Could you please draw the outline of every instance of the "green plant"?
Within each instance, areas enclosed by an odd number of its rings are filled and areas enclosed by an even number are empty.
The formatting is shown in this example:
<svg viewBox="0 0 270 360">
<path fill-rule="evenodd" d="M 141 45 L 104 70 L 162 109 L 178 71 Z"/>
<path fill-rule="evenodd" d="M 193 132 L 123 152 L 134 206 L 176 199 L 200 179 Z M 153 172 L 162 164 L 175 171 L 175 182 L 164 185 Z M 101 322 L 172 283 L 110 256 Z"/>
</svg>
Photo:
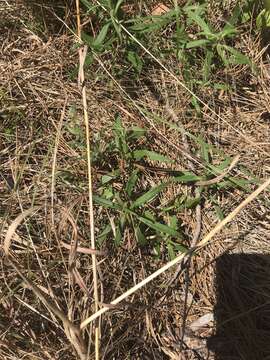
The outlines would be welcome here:
<svg viewBox="0 0 270 360">
<path fill-rule="evenodd" d="M 268 0 L 264 0 L 264 4 L 263 8 L 256 18 L 256 26 L 264 32 L 268 29 L 270 28 L 270 1 Z"/>
<path fill-rule="evenodd" d="M 115 1 L 102 0 L 93 4 L 86 0 L 82 0 L 86 10 L 94 18 L 92 35 L 82 31 L 82 38 L 89 47 L 89 51 L 84 65 L 88 66 L 92 64 L 98 56 L 104 56 L 104 60 L 110 54 L 110 71 L 116 78 L 123 79 L 132 76 L 138 77 L 142 72 L 147 71 L 152 60 L 143 50 L 142 46 L 146 46 L 154 56 L 165 61 L 169 57 L 175 56 L 180 64 L 185 82 L 192 91 L 196 92 L 204 86 L 211 87 L 215 90 L 231 91 L 231 85 L 226 81 L 217 79 L 215 74 L 223 70 L 224 66 L 228 69 L 237 65 L 246 65 L 255 71 L 255 66 L 249 58 L 235 47 L 235 39 L 239 38 L 238 31 L 238 25 L 242 25 L 250 19 L 244 16 L 245 8 L 240 2 L 234 9 L 232 15 L 226 22 L 221 30 L 214 29 L 207 17 L 205 1 L 191 6 L 190 0 L 180 8 L 175 1 L 175 7 L 161 15 L 142 16 L 138 14 L 128 17 L 122 9 L 123 0 Z M 191 98 L 191 106 L 199 114 L 202 110 L 195 96 Z"/>
<path fill-rule="evenodd" d="M 206 2 L 201 2 L 193 5 L 190 0 L 180 7 L 175 1 L 175 7 L 161 15 L 144 16 L 135 12 L 132 16 L 128 17 L 122 8 L 123 0 L 115 1 L 97 1 L 94 5 L 87 0 L 82 0 L 86 10 L 94 18 L 93 25 L 93 30 L 91 34 L 84 32 L 82 34 L 83 39 L 90 48 L 86 59 L 86 65 L 92 64 L 97 56 L 103 56 L 105 60 L 110 53 L 110 71 L 117 79 L 132 75 L 136 77 L 150 68 L 152 60 L 143 49 L 143 45 L 147 47 L 155 57 L 166 62 L 168 58 L 173 61 L 177 60 L 181 67 L 181 72 L 189 88 L 195 91 L 196 87 L 204 86 L 227 90 L 231 87 L 225 82 L 216 81 L 215 74 L 222 71 L 224 67 L 228 69 L 237 65 L 247 65 L 253 70 L 255 68 L 248 56 L 237 48 L 236 41 L 240 37 L 238 26 L 250 20 L 244 14 L 245 9 L 240 2 L 233 11 L 231 16 L 220 30 L 215 29 L 208 18 Z M 191 98 L 191 104 L 200 113 L 200 107 L 195 98 Z"/>
<path fill-rule="evenodd" d="M 116 117 L 113 129 L 114 138 L 111 142 L 106 143 L 102 151 L 94 145 L 93 164 L 104 169 L 99 186 L 99 195 L 94 197 L 96 203 L 108 209 L 109 220 L 104 224 L 103 230 L 99 237 L 100 242 L 109 236 L 114 238 L 115 244 L 120 244 L 126 232 L 132 231 L 138 243 L 158 248 L 164 241 L 170 254 L 181 249 L 186 240 L 179 213 L 182 209 L 192 209 L 208 195 L 220 218 L 224 215 L 219 207 L 216 194 L 236 188 L 247 192 L 249 181 L 228 174 L 220 181 L 201 186 L 196 196 L 182 194 L 173 198 L 165 206 L 161 201 L 163 192 L 174 184 L 184 184 L 193 185 L 200 181 L 207 181 L 225 171 L 233 159 L 223 154 L 218 153 L 201 138 L 188 134 L 191 140 L 198 147 L 205 166 L 200 176 L 191 172 L 170 171 L 155 184 L 143 181 L 143 175 L 149 161 L 170 164 L 172 160 L 144 146 L 147 135 L 144 129 L 137 128 L 125 129 L 120 118 Z M 97 1 L 94 5 L 87 0 L 82 0 L 86 10 L 93 18 L 93 34 L 83 33 L 83 38 L 89 48 L 87 63 L 92 63 L 97 56 L 105 58 L 110 53 L 110 72 L 117 79 L 127 75 L 131 67 L 136 75 L 140 75 L 150 60 L 149 55 L 143 51 L 143 46 L 149 47 L 151 43 L 151 53 L 159 59 L 165 60 L 169 57 L 180 62 L 185 81 L 192 90 L 194 86 L 208 86 L 219 89 L 228 89 L 227 83 L 212 82 L 212 76 L 215 71 L 237 65 L 247 65 L 253 69 L 252 61 L 235 46 L 238 35 L 238 26 L 248 21 L 240 4 L 235 7 L 230 18 L 217 30 L 208 19 L 205 1 L 194 5 L 189 0 L 180 8 L 175 1 L 175 7 L 160 16 L 136 14 L 128 18 L 122 8 L 124 1 Z M 75 141 L 80 142 L 80 125 L 69 130 L 76 137 Z M 194 109 L 201 111 L 198 103 L 194 97 L 191 101 Z M 223 158 L 219 165 L 213 165 L 213 152 L 215 159 Z M 148 112 L 142 108 L 143 113 Z"/>
<path fill-rule="evenodd" d="M 225 67 L 232 65 L 242 65 L 240 64 L 252 65 L 250 59 L 245 55 L 240 52 L 233 47 L 226 44 L 226 39 L 231 40 L 237 33 L 236 24 L 240 16 L 240 10 L 237 5 L 231 17 L 220 31 L 215 31 L 211 25 L 206 20 L 204 16 L 204 7 L 190 7 L 186 9 L 187 20 L 188 24 L 196 24 L 201 30 L 196 35 L 196 39 L 186 43 L 184 47 L 185 49 L 200 48 L 204 50 L 203 79 L 205 81 L 207 81 L 211 72 L 211 68 L 214 63 L 217 55 Z"/>
<path fill-rule="evenodd" d="M 156 249 L 157 255 L 161 244 L 165 244 L 169 254 L 172 258 L 178 251 L 185 251 L 186 236 L 178 215 L 185 209 L 194 209 L 198 203 L 202 202 L 205 195 L 210 194 L 218 215 L 222 218 L 222 211 L 218 206 L 218 202 L 215 194 L 230 189 L 239 188 L 247 191 L 249 181 L 236 178 L 229 175 L 223 178 L 221 182 L 200 186 L 199 195 L 193 196 L 180 193 L 168 202 L 161 201 L 163 191 L 174 185 L 181 184 L 191 185 L 201 181 L 206 181 L 223 172 L 231 164 L 231 157 L 226 157 L 219 165 L 213 166 L 211 162 L 211 155 L 214 151 L 212 147 L 203 141 L 203 139 L 190 136 L 198 144 L 201 151 L 201 156 L 207 166 L 201 176 L 188 171 L 183 172 L 165 168 L 166 176 L 161 177 L 158 183 L 145 182 L 144 175 L 147 170 L 147 161 L 163 163 L 170 165 L 174 162 L 167 157 L 144 147 L 146 136 L 145 130 L 138 127 L 126 129 L 117 115 L 113 128 L 114 138 L 107 145 L 102 155 L 106 159 L 107 165 L 113 167 L 101 177 L 98 194 L 94 196 L 95 203 L 110 210 L 108 222 L 104 224 L 103 230 L 98 238 L 100 242 L 104 241 L 108 236 L 112 236 L 116 245 L 120 245 L 127 230 L 132 232 L 139 245 L 149 245 Z M 160 171 L 155 166 L 152 171 Z"/>
<path fill-rule="evenodd" d="M 206 19 L 206 4 L 200 4 L 192 5 L 188 2 L 182 7 L 177 6 L 172 10 L 165 14 L 158 16 L 134 19 L 135 24 L 129 28 L 135 35 L 147 34 L 159 31 L 168 25 L 172 27 L 172 40 L 176 45 L 177 57 L 181 62 L 188 69 L 196 64 L 198 73 L 198 65 L 200 66 L 204 82 L 208 81 L 213 68 L 217 63 L 217 57 L 221 60 L 222 64 L 229 68 L 230 65 L 243 64 L 252 66 L 250 59 L 234 47 L 228 44 L 237 34 L 237 25 L 241 20 L 241 10 L 240 5 L 236 6 L 230 18 L 221 30 L 216 31 Z M 187 79 L 190 80 L 192 74 L 186 73 Z M 200 62 L 203 57 L 203 66 L 199 65 L 198 59 Z M 176 23 L 176 28 L 172 25 Z"/>
<path fill-rule="evenodd" d="M 116 168 L 101 177 L 100 196 L 94 196 L 94 201 L 98 204 L 117 212 L 112 225 L 112 219 L 105 227 L 99 239 L 103 240 L 109 233 L 113 233 L 115 244 L 119 245 L 122 240 L 124 232 L 127 227 L 132 230 L 139 245 L 146 245 L 151 237 L 154 246 L 160 243 L 161 239 L 165 240 L 168 246 L 178 251 L 186 249 L 181 244 L 182 234 L 177 221 L 175 217 L 171 218 L 169 217 L 167 222 L 160 211 L 156 212 L 149 206 L 168 185 L 168 181 L 162 181 L 158 184 L 142 192 L 139 185 L 143 171 L 143 166 L 137 163 L 145 159 L 162 162 L 171 163 L 172 161 L 166 157 L 156 152 L 147 149 L 134 147 L 137 141 L 142 139 L 146 133 L 143 129 L 136 127 L 126 130 L 123 126 L 120 118 L 117 117 L 113 128 L 114 138 L 105 151 L 105 156 L 110 158 L 110 164 L 115 164 Z"/>
<path fill-rule="evenodd" d="M 90 51 L 86 60 L 86 64 L 92 63 L 93 59 L 93 53 L 105 53 L 113 48 L 123 41 L 122 30 L 121 25 L 124 21 L 123 17 L 124 15 L 121 9 L 121 5 L 123 4 L 123 0 L 119 0 L 115 1 L 111 0 L 102 0 L 96 4 L 92 4 L 87 0 L 81 0 L 82 4 L 86 7 L 87 13 L 93 16 L 98 20 L 97 31 L 91 35 L 83 31 L 82 36 L 83 41 L 89 46 Z"/>
</svg>

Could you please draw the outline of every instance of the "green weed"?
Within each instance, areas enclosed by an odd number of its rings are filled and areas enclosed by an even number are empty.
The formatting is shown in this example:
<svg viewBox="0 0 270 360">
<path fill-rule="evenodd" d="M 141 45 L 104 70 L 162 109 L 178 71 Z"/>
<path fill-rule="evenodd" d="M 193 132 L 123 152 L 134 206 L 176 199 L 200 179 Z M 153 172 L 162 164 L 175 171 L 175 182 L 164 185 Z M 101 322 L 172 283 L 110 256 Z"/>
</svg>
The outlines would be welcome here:
<svg viewBox="0 0 270 360">
<path fill-rule="evenodd" d="M 179 225 L 175 220 L 172 226 L 170 217 L 167 221 L 161 211 L 154 211 L 150 205 L 154 203 L 158 204 L 158 197 L 163 190 L 169 185 L 169 181 L 163 181 L 141 192 L 141 184 L 144 166 L 143 160 L 153 161 L 157 161 L 161 163 L 173 163 L 170 159 L 165 156 L 154 151 L 143 148 L 138 149 L 136 143 L 144 137 L 145 133 L 144 129 L 136 127 L 126 130 L 122 124 L 120 117 L 116 117 L 115 123 L 113 128 L 114 138 L 108 145 L 103 155 L 111 166 L 116 166 L 110 171 L 102 176 L 99 191 L 100 196 L 94 196 L 94 201 L 103 207 L 110 209 L 116 214 L 113 225 L 110 223 L 106 224 L 103 231 L 99 237 L 100 240 L 104 240 L 109 234 L 113 234 L 114 241 L 116 245 L 120 245 L 124 237 L 125 228 L 131 229 L 139 245 L 148 245 L 150 237 L 153 246 L 160 242 L 162 238 L 174 245 L 178 250 L 185 249 L 181 244 L 183 237 Z"/>
<path fill-rule="evenodd" d="M 207 19 L 206 2 L 199 4 L 192 4 L 189 0 L 182 7 L 176 6 L 166 13 L 158 16 L 143 16 L 135 13 L 133 18 L 129 19 L 121 9 L 124 1 L 100 1 L 94 5 L 86 0 L 82 0 L 88 12 L 92 14 L 98 19 L 95 34 L 90 35 L 83 32 L 83 39 L 90 48 L 87 60 L 88 64 L 94 61 L 94 53 L 105 55 L 111 50 L 112 62 L 122 61 L 122 65 L 126 65 L 126 69 L 132 67 L 135 73 L 139 74 L 150 61 L 137 42 L 122 29 L 125 28 L 147 48 L 151 44 L 150 51 L 159 58 L 166 59 L 173 56 L 181 64 L 186 82 L 204 84 L 208 83 L 212 73 L 224 67 L 228 68 L 237 65 L 244 65 L 253 66 L 251 60 L 244 54 L 234 47 L 233 43 L 239 32 L 237 27 L 244 23 L 243 10 L 240 4 L 236 6 L 231 16 L 226 22 L 222 29 L 217 31 Z"/>
<path fill-rule="evenodd" d="M 100 243 L 112 237 L 116 246 L 123 243 L 126 232 L 131 232 L 139 245 L 153 247 L 158 255 L 161 244 L 165 244 L 170 258 L 178 252 L 186 250 L 187 236 L 179 215 L 184 209 L 194 209 L 197 204 L 203 204 L 206 198 L 212 205 L 221 220 L 224 216 L 217 197 L 222 193 L 236 189 L 246 192 L 251 190 L 250 185 L 254 180 L 248 180 L 229 174 L 223 177 L 221 181 L 211 182 L 207 185 L 198 185 L 199 191 L 194 195 L 178 194 L 165 204 L 161 201 L 162 195 L 170 186 L 177 185 L 197 187 L 196 182 L 206 182 L 223 173 L 233 160 L 209 144 L 201 136 L 187 135 L 200 155 L 203 165 L 200 175 L 188 171 L 182 172 L 171 169 L 154 184 L 144 180 L 144 175 L 150 162 L 157 162 L 167 170 L 174 165 L 172 159 L 145 146 L 147 135 L 146 131 L 138 127 L 127 129 L 123 126 L 121 118 L 117 115 L 113 128 L 113 140 L 105 144 L 101 150 L 99 142 L 94 142 L 92 154 L 93 165 L 103 170 L 98 189 L 98 195 L 93 196 L 96 204 L 107 210 L 108 221 L 104 222 L 103 229 L 98 237 Z M 143 46 L 148 47 L 152 54 L 162 61 L 172 60 L 181 65 L 184 80 L 190 89 L 206 87 L 229 90 L 229 83 L 215 81 L 217 72 L 237 66 L 247 66 L 252 70 L 256 69 L 251 60 L 235 46 L 240 34 L 239 28 L 249 21 L 250 3 L 239 3 L 234 9 L 231 15 L 218 30 L 208 20 L 206 1 L 195 3 L 188 1 L 180 8 L 175 1 L 175 7 L 164 14 L 157 16 L 134 13 L 132 17 L 126 15 L 123 9 L 124 1 L 120 0 L 116 1 L 103 0 L 92 3 L 87 0 L 82 0 L 86 14 L 91 16 L 93 20 L 91 33 L 83 32 L 82 36 L 89 49 L 85 65 L 93 65 L 97 56 L 105 60 L 110 59 L 110 73 L 117 79 L 123 79 L 129 75 L 140 78 L 152 60 L 143 50 Z M 79 124 L 75 121 L 68 129 L 76 143 L 83 149 L 82 135 Z M 191 108 L 200 113 L 200 106 L 195 98 L 191 98 Z M 156 114 L 146 114 L 151 117 L 157 119 Z M 147 109 L 142 109 L 142 113 L 147 113 Z"/>
<path fill-rule="evenodd" d="M 187 236 L 178 214 L 187 209 L 194 209 L 198 203 L 203 204 L 205 198 L 209 198 L 213 205 L 219 218 L 223 217 L 222 209 L 218 206 L 218 196 L 223 192 L 237 188 L 247 192 L 251 181 L 230 175 L 226 176 L 220 182 L 199 187 L 200 191 L 193 195 L 185 195 L 182 191 L 177 196 L 172 196 L 169 202 L 165 203 L 161 201 L 163 192 L 171 186 L 175 185 L 191 186 L 200 181 L 206 181 L 222 173 L 230 164 L 232 159 L 223 155 L 223 160 L 217 165 L 212 165 L 212 159 L 222 155 L 214 148 L 205 142 L 201 137 L 197 138 L 190 134 L 191 139 L 198 145 L 205 166 L 200 176 L 188 171 L 179 171 L 171 169 L 173 162 L 169 157 L 144 147 L 147 142 L 147 134 L 144 129 L 137 127 L 126 129 L 123 125 L 120 117 L 116 116 L 113 131 L 114 136 L 97 159 L 96 166 L 107 167 L 107 172 L 104 168 L 98 187 L 98 195 L 94 195 L 94 202 L 103 208 L 108 210 L 108 221 L 103 225 L 103 229 L 98 237 L 100 243 L 112 237 L 116 246 L 122 245 L 126 231 L 131 231 L 139 246 L 149 246 L 155 249 L 158 255 L 161 244 L 165 245 L 170 257 L 174 257 L 177 252 L 186 250 Z M 161 176 L 158 182 L 154 184 L 146 181 L 144 176 L 150 162 L 156 162 L 163 165 L 163 169 L 166 176 Z M 161 168 L 153 167 L 154 172 Z"/>
</svg>

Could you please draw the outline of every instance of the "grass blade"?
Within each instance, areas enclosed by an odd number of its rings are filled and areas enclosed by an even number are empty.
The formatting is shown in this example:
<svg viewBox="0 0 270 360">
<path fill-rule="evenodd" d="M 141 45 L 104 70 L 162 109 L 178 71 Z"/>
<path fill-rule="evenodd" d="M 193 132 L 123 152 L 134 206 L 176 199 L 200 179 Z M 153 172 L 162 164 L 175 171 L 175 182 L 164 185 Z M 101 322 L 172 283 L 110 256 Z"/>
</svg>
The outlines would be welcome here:
<svg viewBox="0 0 270 360">
<path fill-rule="evenodd" d="M 131 207 L 131 209 L 144 205 L 150 201 L 162 191 L 168 184 L 169 183 L 163 183 L 151 189 L 135 200 Z"/>
</svg>

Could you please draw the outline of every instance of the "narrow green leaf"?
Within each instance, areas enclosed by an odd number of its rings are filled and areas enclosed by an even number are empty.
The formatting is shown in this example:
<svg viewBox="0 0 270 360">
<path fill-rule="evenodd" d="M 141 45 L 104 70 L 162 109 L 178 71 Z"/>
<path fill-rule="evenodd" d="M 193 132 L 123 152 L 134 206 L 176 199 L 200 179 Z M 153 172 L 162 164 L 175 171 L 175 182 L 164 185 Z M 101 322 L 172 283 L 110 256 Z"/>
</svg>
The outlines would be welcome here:
<svg viewBox="0 0 270 360">
<path fill-rule="evenodd" d="M 167 225 L 160 223 L 156 221 L 152 221 L 146 218 L 142 217 L 138 217 L 139 220 L 146 225 L 151 228 L 159 232 L 176 237 L 181 238 L 182 238 L 181 234 L 179 232 L 172 228 Z"/>
<path fill-rule="evenodd" d="M 169 242 L 168 241 L 166 245 L 167 247 L 168 253 L 171 261 L 172 260 L 176 257 L 176 254 L 174 250 L 174 246 Z"/>
<path fill-rule="evenodd" d="M 218 165 L 213 165 L 208 163 L 208 168 L 212 170 L 211 174 L 217 175 L 221 174 L 223 171 L 224 170 L 229 166 L 233 159 L 229 157 L 226 157 L 224 161 L 223 161 Z"/>
<path fill-rule="evenodd" d="M 156 254 L 156 257 L 159 259 L 161 256 L 161 244 L 160 242 L 156 242 L 154 245 L 154 249 Z"/>
<path fill-rule="evenodd" d="M 118 204 L 120 205 L 122 209 L 126 208 L 126 204 L 127 206 L 126 202 L 125 202 L 122 200 L 119 192 L 115 192 L 114 197 L 117 203 Z"/>
<path fill-rule="evenodd" d="M 101 179 L 101 181 L 102 185 L 103 185 L 109 182 L 115 178 L 116 176 L 111 175 L 109 174 L 105 174 L 107 175 L 103 175 Z"/>
<path fill-rule="evenodd" d="M 252 65 L 251 61 L 248 57 L 237 50 L 227 45 L 223 45 L 223 48 L 228 51 L 231 55 L 228 57 L 228 61 L 233 64 L 240 64 Z"/>
<path fill-rule="evenodd" d="M 186 47 L 185 45 L 186 49 L 190 49 L 192 48 L 205 46 L 209 44 L 210 42 L 209 40 L 205 39 L 197 39 L 199 40 L 195 40 L 187 42 Z"/>
<path fill-rule="evenodd" d="M 137 126 L 133 126 L 135 127 L 131 127 L 128 131 L 128 139 L 138 139 L 144 136 L 146 132 L 146 130 Z"/>
<path fill-rule="evenodd" d="M 252 190 L 250 186 L 249 185 L 253 182 L 248 180 L 243 179 L 239 179 L 231 177 L 227 177 L 229 178 L 217 184 L 216 186 L 221 189 L 224 188 L 236 188 L 238 187 L 245 191 L 247 193 L 251 191 Z"/>
<path fill-rule="evenodd" d="M 144 205 L 150 201 L 162 191 L 168 184 L 169 183 L 163 183 L 151 189 L 142 195 L 134 201 L 131 207 L 131 209 Z"/>
<path fill-rule="evenodd" d="M 121 118 L 118 114 L 115 119 L 114 125 L 113 126 L 113 130 L 117 135 L 121 137 L 125 136 L 125 129 L 122 124 Z"/>
<path fill-rule="evenodd" d="M 206 83 L 208 81 L 211 73 L 211 69 L 212 61 L 214 56 L 213 51 L 207 49 L 206 54 L 203 67 L 203 79 Z"/>
<path fill-rule="evenodd" d="M 107 187 L 105 187 L 102 194 L 102 198 L 106 199 L 110 199 L 114 197 L 114 193 L 113 189 L 111 185 L 107 185 Z"/>
<path fill-rule="evenodd" d="M 133 51 L 129 51 L 127 55 L 127 58 L 132 65 L 135 70 L 140 73 L 142 69 L 143 64 L 141 59 L 137 53 Z"/>
<path fill-rule="evenodd" d="M 93 37 L 86 33 L 82 31 L 81 37 L 82 37 L 83 42 L 89 46 L 89 47 L 93 47 L 92 46 L 94 39 Z"/>
<path fill-rule="evenodd" d="M 199 102 L 195 96 L 192 96 L 191 103 L 194 107 L 197 112 L 197 113 L 201 113 L 201 106 Z"/>
<path fill-rule="evenodd" d="M 131 196 L 134 188 L 137 182 L 138 178 L 138 171 L 140 170 L 136 169 L 135 169 L 130 176 L 126 185 L 125 189 L 129 197 Z"/>
<path fill-rule="evenodd" d="M 184 175 L 174 177 L 173 180 L 175 182 L 186 183 L 193 182 L 197 181 L 202 180 L 202 177 L 195 175 L 192 173 L 187 172 L 183 174 Z"/>
<path fill-rule="evenodd" d="M 125 0 L 118 0 L 118 1 L 115 6 L 114 10 L 114 14 L 117 15 L 118 11 L 119 13 L 120 8 L 124 1 Z"/>
<path fill-rule="evenodd" d="M 97 237 L 97 240 L 100 245 L 105 241 L 108 235 L 112 232 L 111 225 L 109 224 L 107 224 L 102 231 Z"/>
<path fill-rule="evenodd" d="M 201 198 L 200 197 L 197 197 L 193 198 L 187 198 L 184 204 L 184 207 L 187 209 L 191 209 L 196 207 L 194 206 L 197 206 L 200 202 Z"/>
<path fill-rule="evenodd" d="M 235 30 L 235 24 L 236 26 L 238 19 L 239 21 L 242 11 L 242 9 L 238 3 L 234 8 L 232 12 L 232 15 L 225 26 L 223 30 L 231 29 L 234 28 Z"/>
<path fill-rule="evenodd" d="M 210 162 L 209 146 L 208 143 L 206 143 L 203 139 L 201 135 L 199 136 L 198 137 L 198 143 L 200 146 L 200 150 L 202 158 L 208 163 Z"/>
<path fill-rule="evenodd" d="M 136 19 L 137 23 L 134 24 L 129 27 L 129 30 L 132 31 L 142 33 L 152 33 L 160 30 L 170 24 L 175 13 L 174 11 L 171 11 L 163 15 L 157 16 L 141 17 Z"/>
<path fill-rule="evenodd" d="M 117 149 L 119 150 L 122 155 L 126 155 L 128 152 L 129 151 L 128 146 L 126 142 L 126 131 L 122 124 L 122 122 L 120 116 L 117 116 L 115 120 L 115 122 L 113 126 L 113 130 L 115 137 L 115 141 Z"/>
<path fill-rule="evenodd" d="M 231 37 L 235 36 L 235 35 L 237 32 L 235 28 L 227 28 L 225 29 L 224 29 L 220 32 L 217 34 L 217 38 L 220 40 L 221 40 L 227 37 Z"/>
<path fill-rule="evenodd" d="M 262 27 L 263 31 L 264 29 L 270 27 L 270 11 L 263 9 L 257 17 L 256 20 L 256 25 L 260 30 Z"/>
<path fill-rule="evenodd" d="M 104 45 L 104 42 L 107 34 L 110 27 L 110 23 L 108 23 L 104 25 L 97 36 L 94 39 L 92 45 L 92 47 L 98 48 Z"/>
<path fill-rule="evenodd" d="M 175 215 L 173 216 L 169 216 L 169 221 L 168 221 L 171 228 L 175 229 L 176 230 L 177 230 L 178 220 L 176 216 Z"/>
<path fill-rule="evenodd" d="M 117 22 L 114 16 L 113 11 L 110 11 L 111 19 L 112 24 L 120 40 L 122 40 L 122 28 L 118 21 Z"/>
<path fill-rule="evenodd" d="M 173 243 L 175 250 L 178 252 L 184 253 L 188 251 L 188 248 L 182 245 L 171 241 L 171 243 Z"/>
<path fill-rule="evenodd" d="M 120 225 L 122 232 L 124 229 L 127 221 L 127 217 L 125 213 L 122 213 L 120 217 Z"/>
<path fill-rule="evenodd" d="M 206 22 L 199 14 L 192 11 L 189 11 L 187 15 L 188 15 L 189 19 L 191 19 L 207 34 L 212 34 L 212 29 L 210 27 Z"/>
<path fill-rule="evenodd" d="M 226 52 L 223 45 L 219 44 L 217 44 L 216 49 L 219 56 L 223 62 L 226 67 L 227 65 L 228 67 L 229 63 Z"/>
<path fill-rule="evenodd" d="M 220 206 L 216 204 L 214 204 L 214 207 L 219 220 L 222 221 L 225 217 L 223 212 Z"/>
<path fill-rule="evenodd" d="M 138 225 L 135 229 L 135 234 L 137 241 L 139 244 L 139 245 L 143 246 L 147 244 L 147 241 L 145 236 L 142 232 L 139 226 Z"/>
<path fill-rule="evenodd" d="M 115 241 L 115 245 L 118 246 L 121 244 L 122 240 L 122 234 L 121 229 L 119 224 L 116 228 L 114 240 Z"/>
<path fill-rule="evenodd" d="M 117 204 L 113 203 L 112 201 L 105 198 L 99 196 L 93 195 L 93 201 L 99 205 L 109 208 L 111 208 L 117 210 L 121 210 L 121 207 Z"/>
<path fill-rule="evenodd" d="M 173 163 L 173 160 L 172 160 L 167 157 L 156 152 L 142 149 L 143 150 L 136 150 L 132 152 L 133 156 L 136 160 L 140 160 L 145 157 L 153 161 L 157 161 L 169 163 Z"/>
<path fill-rule="evenodd" d="M 151 211 L 147 210 L 145 210 L 143 214 L 144 217 L 150 220 L 155 221 L 155 217 L 153 213 Z"/>
<path fill-rule="evenodd" d="M 96 6 L 92 4 L 87 0 L 81 0 L 81 2 L 85 5 L 88 10 L 92 11 L 92 9 L 96 7 Z"/>
</svg>

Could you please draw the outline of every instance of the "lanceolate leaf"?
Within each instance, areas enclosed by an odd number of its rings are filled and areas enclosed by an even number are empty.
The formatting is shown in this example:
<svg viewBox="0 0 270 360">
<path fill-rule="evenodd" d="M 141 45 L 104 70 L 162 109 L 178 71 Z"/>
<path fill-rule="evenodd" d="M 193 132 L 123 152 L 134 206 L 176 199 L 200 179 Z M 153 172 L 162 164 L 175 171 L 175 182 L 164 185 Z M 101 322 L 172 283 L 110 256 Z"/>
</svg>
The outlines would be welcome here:
<svg viewBox="0 0 270 360">
<path fill-rule="evenodd" d="M 197 40 L 189 41 L 186 46 L 187 49 L 191 49 L 192 48 L 205 46 L 210 43 L 210 41 L 206 39 L 199 39 Z"/>
<path fill-rule="evenodd" d="M 132 65 L 135 70 L 139 72 L 141 72 L 143 64 L 141 59 L 137 53 L 138 52 L 133 51 L 129 51 L 127 55 L 127 58 Z"/>
<path fill-rule="evenodd" d="M 199 14 L 192 11 L 189 11 L 187 15 L 188 15 L 189 19 L 192 19 L 206 34 L 212 34 L 212 30 L 208 24 L 205 21 Z"/>
<path fill-rule="evenodd" d="M 224 49 L 223 45 L 219 44 L 217 44 L 216 49 L 218 54 L 223 62 L 225 66 L 228 66 L 229 62 L 227 57 L 226 52 Z"/>
<path fill-rule="evenodd" d="M 138 217 L 139 220 L 149 227 L 157 231 L 157 232 L 161 232 L 165 234 L 180 238 L 182 237 L 180 233 L 167 225 L 160 223 L 159 222 L 150 220 L 143 217 Z"/>
<path fill-rule="evenodd" d="M 173 160 L 156 152 L 142 149 L 143 150 L 137 150 L 133 151 L 133 155 L 136 160 L 140 160 L 145 157 L 153 161 L 158 161 L 162 162 L 171 163 L 173 162 Z"/>
<path fill-rule="evenodd" d="M 198 181 L 203 179 L 202 177 L 192 174 L 193 173 L 186 172 L 186 173 L 180 176 L 177 176 L 173 178 L 174 183 L 175 182 L 186 183 Z"/>
<path fill-rule="evenodd" d="M 230 54 L 228 58 L 230 62 L 230 63 L 235 64 L 246 64 L 252 66 L 251 61 L 248 57 L 237 50 L 236 49 L 226 45 L 223 45 L 224 49 L 227 50 L 228 54 L 229 52 Z"/>
<path fill-rule="evenodd" d="M 139 226 L 138 225 L 135 229 L 135 233 L 136 237 L 137 240 L 140 245 L 146 245 L 147 243 L 146 237 L 145 236 L 141 230 Z"/>
<path fill-rule="evenodd" d="M 128 180 L 128 181 L 126 185 L 126 191 L 129 197 L 132 193 L 138 179 L 138 169 L 135 169 L 132 173 Z"/>
<path fill-rule="evenodd" d="M 241 15 L 242 11 L 240 4 L 237 4 L 234 9 L 233 8 L 232 14 L 230 18 L 227 22 L 223 30 L 231 29 L 235 29 L 235 26 Z"/>
<path fill-rule="evenodd" d="M 97 236 L 97 240 L 100 245 L 107 237 L 112 231 L 111 225 L 109 224 L 107 224 L 100 234 Z"/>
<path fill-rule="evenodd" d="M 121 210 L 121 207 L 117 204 L 113 203 L 112 201 L 105 198 L 99 196 L 93 195 L 93 201 L 98 204 L 105 207 L 111 208 L 117 210 Z"/>
<path fill-rule="evenodd" d="M 163 183 L 151 189 L 145 193 L 135 200 L 131 207 L 131 209 L 141 206 L 149 202 L 150 201 L 164 189 L 168 184 L 169 183 Z"/>
<path fill-rule="evenodd" d="M 110 26 L 110 23 L 108 23 L 104 25 L 99 33 L 95 38 L 92 44 L 92 46 L 96 48 L 100 47 L 104 45 L 104 42 Z"/>
</svg>

